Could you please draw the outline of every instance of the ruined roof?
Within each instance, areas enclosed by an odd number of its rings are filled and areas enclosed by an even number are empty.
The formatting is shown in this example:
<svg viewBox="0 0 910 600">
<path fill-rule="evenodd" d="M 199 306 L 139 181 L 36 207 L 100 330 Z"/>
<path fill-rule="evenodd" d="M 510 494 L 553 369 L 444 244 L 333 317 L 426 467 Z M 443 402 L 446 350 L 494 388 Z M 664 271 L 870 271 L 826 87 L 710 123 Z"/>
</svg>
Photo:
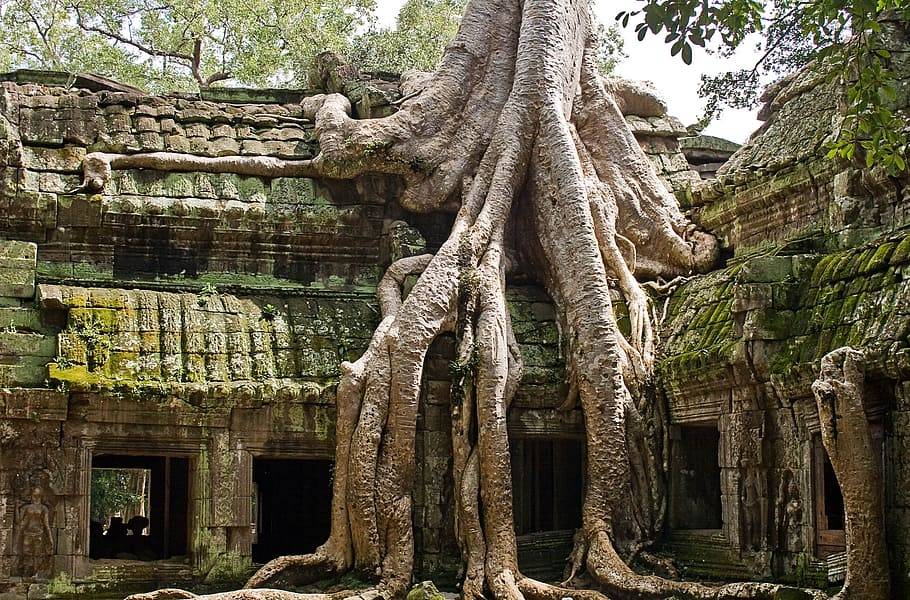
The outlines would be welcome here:
<svg viewBox="0 0 910 600">
<path fill-rule="evenodd" d="M 812 64 L 772 86 L 765 92 L 760 116 L 765 122 L 717 173 L 716 179 L 694 186 L 689 196 L 695 222 L 718 236 L 722 246 L 739 258 L 767 251 L 777 245 L 796 238 L 815 237 L 817 250 L 845 249 L 877 239 L 910 224 L 906 198 L 907 174 L 894 179 L 881 168 L 866 169 L 863 165 L 825 156 L 844 115 L 838 101 L 844 91 L 837 79 L 828 76 Z M 903 85 L 895 103 L 896 108 L 910 106 L 910 85 Z M 898 80 L 910 81 L 910 64 L 896 63 Z"/>
<path fill-rule="evenodd" d="M 694 157 L 706 160 L 711 159 L 726 160 L 741 147 L 741 145 L 726 139 L 715 136 L 705 135 L 701 135 L 691 136 L 680 138 L 680 147 L 688 158 Z"/>
<path fill-rule="evenodd" d="M 32 83 L 55 87 L 84 89 L 95 92 L 106 91 L 114 91 L 132 93 L 142 93 L 142 89 L 93 73 L 76 73 L 61 71 L 26 69 L 19 69 L 10 72 L 0 73 L 0 81 L 8 81 L 22 84 L 27 83 Z"/>
<path fill-rule="evenodd" d="M 757 257 L 695 279 L 674 292 L 667 309 L 667 320 L 663 327 L 666 343 L 660 368 L 673 387 L 693 385 L 699 381 L 725 379 L 716 373 L 746 360 L 746 343 L 763 342 L 761 355 L 747 358 L 759 376 L 795 379 L 806 385 L 816 377 L 818 360 L 837 347 L 847 345 L 867 349 L 870 368 L 885 371 L 910 368 L 910 281 L 903 274 L 910 264 L 910 235 L 905 231 L 853 249 L 827 254 L 782 254 Z"/>
<path fill-rule="evenodd" d="M 770 88 L 764 97 L 765 103 L 759 114 L 766 121 L 731 158 L 718 174 L 722 177 L 741 170 L 756 171 L 763 170 L 776 171 L 792 164 L 822 157 L 839 118 L 837 107 L 838 90 L 835 83 L 810 67 Z"/>
</svg>

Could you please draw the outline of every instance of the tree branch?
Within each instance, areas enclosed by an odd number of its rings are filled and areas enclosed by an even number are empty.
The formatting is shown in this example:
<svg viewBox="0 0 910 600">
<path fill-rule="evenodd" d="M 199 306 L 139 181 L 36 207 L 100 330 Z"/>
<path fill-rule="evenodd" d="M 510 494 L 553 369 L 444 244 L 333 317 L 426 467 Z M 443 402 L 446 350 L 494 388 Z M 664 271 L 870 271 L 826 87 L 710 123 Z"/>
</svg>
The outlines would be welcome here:
<svg viewBox="0 0 910 600">
<path fill-rule="evenodd" d="M 85 31 L 98 34 L 116 41 L 130 46 L 148 55 L 158 57 L 168 57 L 189 62 L 192 67 L 193 57 L 189 55 L 177 52 L 160 50 L 146 45 L 104 28 L 89 24 L 84 19 L 81 12 L 78 7 L 74 7 L 77 17 L 76 21 L 78 26 Z"/>
</svg>

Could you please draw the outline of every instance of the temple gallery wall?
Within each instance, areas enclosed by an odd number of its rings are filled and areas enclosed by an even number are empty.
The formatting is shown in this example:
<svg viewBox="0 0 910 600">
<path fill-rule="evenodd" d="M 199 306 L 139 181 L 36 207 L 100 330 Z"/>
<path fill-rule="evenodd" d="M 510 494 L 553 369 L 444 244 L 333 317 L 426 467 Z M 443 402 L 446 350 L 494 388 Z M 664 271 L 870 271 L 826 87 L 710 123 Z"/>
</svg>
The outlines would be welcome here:
<svg viewBox="0 0 910 600">
<path fill-rule="evenodd" d="M 60 86 L 49 72 L 5 75 L 0 104 L 0 599 L 86 596 L 117 599 L 129 592 L 176 586 L 207 591 L 235 587 L 257 565 L 279 555 L 311 552 L 324 540 L 329 527 L 334 436 L 334 391 L 340 362 L 360 356 L 380 318 L 375 285 L 392 260 L 435 250 L 448 234 L 451 216 L 410 214 L 395 203 L 400 184 L 388 177 L 363 177 L 349 182 L 130 169 L 116 171 L 101 194 L 77 193 L 85 153 L 171 151 L 207 156 L 313 157 L 319 146 L 294 92 L 206 90 L 200 95 L 152 97 L 93 82 L 90 89 Z M 665 532 L 655 553 L 673 558 L 682 576 L 695 579 L 770 579 L 824 587 L 844 579 L 844 502 L 822 443 L 812 390 L 821 356 L 846 344 L 866 352 L 865 407 L 885 473 L 886 528 L 896 597 L 910 597 L 910 281 L 910 202 L 905 181 L 825 160 L 816 151 L 830 128 L 834 93 L 796 78 L 770 99 L 762 129 L 740 150 L 712 139 L 692 139 L 674 118 L 626 116 L 638 140 L 694 221 L 720 238 L 724 259 L 717 269 L 667 290 L 652 290 L 660 337 L 657 395 L 670 423 L 662 458 L 669 480 Z M 585 459 L 584 423 L 579 409 L 567 407 L 564 340 L 550 300 L 530 273 L 516 273 L 507 300 L 526 369 L 508 419 L 519 557 L 524 574 L 559 580 L 580 519 Z M 442 336 L 430 350 L 417 428 L 418 477 L 413 514 L 418 575 L 442 586 L 454 583 L 460 559 L 453 531 L 450 388 L 453 339 Z M 362 76 L 344 86 L 360 118 L 388 114 L 399 95 L 396 81 Z"/>
</svg>

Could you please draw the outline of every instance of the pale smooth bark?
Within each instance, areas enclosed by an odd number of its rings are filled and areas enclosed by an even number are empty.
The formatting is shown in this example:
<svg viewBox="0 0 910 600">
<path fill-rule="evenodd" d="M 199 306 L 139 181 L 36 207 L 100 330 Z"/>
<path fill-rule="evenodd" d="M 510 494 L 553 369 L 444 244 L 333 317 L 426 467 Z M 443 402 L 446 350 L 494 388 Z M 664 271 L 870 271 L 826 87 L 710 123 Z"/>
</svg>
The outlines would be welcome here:
<svg viewBox="0 0 910 600">
<path fill-rule="evenodd" d="M 379 287 L 383 318 L 362 358 L 343 365 L 337 396 L 338 419 L 330 538 L 313 555 L 277 558 L 251 578 L 248 588 L 290 587 L 352 570 L 376 583 L 370 590 L 322 597 L 254 588 L 204 597 L 216 600 L 323 600 L 347 596 L 400 598 L 411 584 L 414 548 L 411 509 L 415 472 L 415 430 L 426 350 L 440 333 L 455 332 L 458 351 L 454 366 L 452 427 L 457 536 L 464 564 L 462 593 L 466 600 L 575 597 L 583 600 L 691 598 L 716 600 L 778 597 L 782 586 L 750 583 L 710 586 L 638 575 L 623 561 L 650 543 L 662 525 L 662 477 L 642 420 L 653 413 L 643 390 L 653 368 L 655 323 L 638 277 L 675 277 L 710 268 L 717 255 L 712 236 L 695 230 L 657 176 L 626 123 L 622 110 L 658 115 L 666 110 L 647 88 L 619 81 L 602 81 L 593 64 L 591 19 L 587 0 L 472 0 L 439 69 L 412 92 L 396 114 L 382 119 L 352 120 L 349 100 L 335 93 L 306 99 L 303 112 L 314 120 L 321 153 L 308 162 L 249 158 L 210 159 L 157 153 L 131 156 L 92 154 L 86 158 L 84 189 L 98 192 L 114 168 L 147 168 L 344 178 L 368 172 L 397 175 L 407 184 L 399 202 L 410 211 L 457 211 L 450 235 L 435 255 L 405 259 L 391 266 Z M 581 590 L 544 584 L 522 576 L 518 568 L 506 415 L 523 369 L 505 301 L 506 275 L 517 255 L 528 261 L 555 302 L 566 341 L 570 393 L 563 408 L 581 407 L 585 417 L 587 458 L 582 524 L 572 556 L 572 574 L 583 571 L 597 590 Z M 619 331 L 610 298 L 613 281 L 628 305 L 632 327 L 628 338 Z M 405 277 L 421 274 L 406 299 L 400 296 Z"/>
<path fill-rule="evenodd" d="M 890 591 L 890 576 L 884 522 L 883 481 L 881 456 L 876 452 L 863 402 L 864 390 L 864 356 L 848 346 L 835 350 L 823 357 L 819 376 L 812 386 L 816 401 L 821 429 L 822 442 L 827 452 L 843 495 L 846 522 L 847 572 L 844 586 L 835 598 L 845 600 L 885 600 L 892 597 Z"/>
</svg>

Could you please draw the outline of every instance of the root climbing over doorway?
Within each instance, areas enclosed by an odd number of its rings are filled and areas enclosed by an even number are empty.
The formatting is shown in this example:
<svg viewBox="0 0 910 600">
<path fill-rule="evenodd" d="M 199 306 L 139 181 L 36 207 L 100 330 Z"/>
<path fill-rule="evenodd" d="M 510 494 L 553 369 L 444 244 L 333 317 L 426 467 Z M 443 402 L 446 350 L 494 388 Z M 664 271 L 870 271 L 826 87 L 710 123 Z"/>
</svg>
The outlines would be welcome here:
<svg viewBox="0 0 910 600">
<path fill-rule="evenodd" d="M 467 600 L 653 599 L 678 598 L 714 600 L 818 596 L 772 584 L 746 583 L 712 586 L 636 574 L 623 559 L 652 541 L 661 525 L 662 480 L 642 423 L 649 413 L 644 389 L 654 364 L 655 318 L 639 278 L 683 276 L 710 268 L 716 259 L 716 242 L 688 222 L 653 170 L 626 123 L 622 108 L 658 115 L 665 110 L 646 88 L 600 78 L 595 67 L 591 19 L 587 0 L 472 0 L 437 72 L 391 116 L 382 119 L 352 120 L 349 101 L 336 93 L 306 99 L 305 113 L 314 120 L 322 151 L 313 160 L 291 161 L 246 158 L 210 159 L 171 154 L 123 155 L 92 154 L 86 157 L 84 190 L 99 191 L 116 168 L 239 172 L 250 175 L 349 178 L 368 172 L 398 175 L 407 186 L 399 201 L 408 211 L 456 211 L 450 235 L 434 255 L 405 259 L 391 266 L 379 287 L 383 318 L 361 359 L 343 365 L 336 398 L 337 424 L 330 538 L 313 555 L 276 558 L 250 579 L 248 589 L 199 597 L 215 600 L 334 600 L 338 597 L 276 591 L 350 572 L 376 583 L 374 588 L 340 596 L 399 598 L 410 588 L 413 566 L 412 494 L 415 480 L 415 432 L 425 355 L 436 336 L 451 331 L 457 339 L 452 426 L 457 536 L 464 565 L 462 596 Z M 557 306 L 566 342 L 572 396 L 566 406 L 580 406 L 585 418 L 587 459 L 582 522 L 573 553 L 574 572 L 584 572 L 594 591 L 545 584 L 523 576 L 518 568 L 506 415 L 523 368 L 505 301 L 506 275 L 517 255 L 528 259 Z M 621 333 L 610 301 L 614 281 L 629 311 L 631 332 Z M 403 281 L 414 274 L 418 281 L 404 298 Z M 176 598 L 180 592 L 164 591 L 141 599 Z"/>
</svg>

